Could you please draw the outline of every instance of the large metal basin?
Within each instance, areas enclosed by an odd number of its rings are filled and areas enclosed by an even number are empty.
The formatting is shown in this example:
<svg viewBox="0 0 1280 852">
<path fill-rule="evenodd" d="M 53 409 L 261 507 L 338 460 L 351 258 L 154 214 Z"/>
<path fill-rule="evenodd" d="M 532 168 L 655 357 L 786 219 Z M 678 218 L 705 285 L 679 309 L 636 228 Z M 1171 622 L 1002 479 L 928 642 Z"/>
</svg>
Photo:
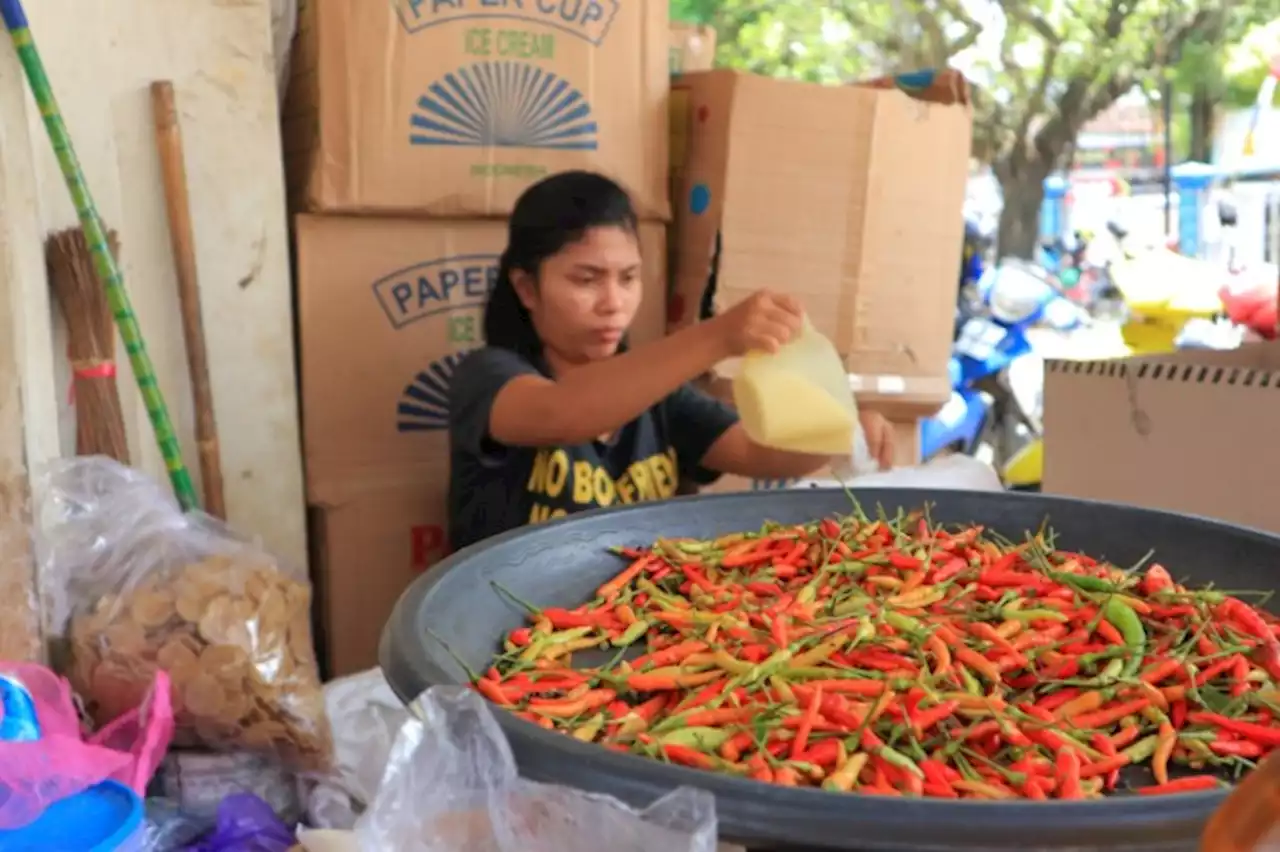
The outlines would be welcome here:
<svg viewBox="0 0 1280 852">
<path fill-rule="evenodd" d="M 755 849 L 930 850 L 1194 850 L 1203 823 L 1224 798 L 1220 792 L 1149 798 L 1120 796 L 1092 802 L 964 802 L 878 798 L 785 788 L 677 767 L 584 744 L 499 712 L 524 776 L 606 793 L 641 806 L 679 785 L 699 785 L 716 796 L 722 836 Z M 432 685 L 465 683 L 465 672 L 431 634 L 440 638 L 471 667 L 483 670 L 505 632 L 521 624 L 523 614 L 492 589 L 493 581 L 535 604 L 574 606 L 590 598 L 596 586 L 620 569 L 619 561 L 604 551 L 609 546 L 647 544 L 664 535 L 707 537 L 758 527 L 762 521 L 798 522 L 849 510 L 847 494 L 837 488 L 700 497 L 593 512 L 499 536 L 453 555 L 415 583 L 403 594 L 382 636 L 381 663 L 394 690 L 407 701 Z M 864 507 L 913 508 L 930 501 L 934 521 L 981 523 L 1012 537 L 1039 527 L 1046 518 L 1059 536 L 1059 545 L 1125 564 L 1136 562 L 1152 549 L 1173 574 L 1232 588 L 1271 589 L 1280 573 L 1280 537 L 1209 520 L 1124 506 L 1037 495 L 868 488 L 855 493 Z"/>
</svg>

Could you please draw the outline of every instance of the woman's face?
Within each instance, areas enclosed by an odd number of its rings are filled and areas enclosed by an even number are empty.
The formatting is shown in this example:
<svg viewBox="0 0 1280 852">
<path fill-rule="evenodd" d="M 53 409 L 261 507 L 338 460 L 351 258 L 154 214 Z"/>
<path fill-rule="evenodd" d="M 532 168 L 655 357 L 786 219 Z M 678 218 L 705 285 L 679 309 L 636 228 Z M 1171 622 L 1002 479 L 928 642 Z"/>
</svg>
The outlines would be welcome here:
<svg viewBox="0 0 1280 852">
<path fill-rule="evenodd" d="M 641 302 L 640 255 L 636 236 L 625 228 L 609 226 L 589 229 L 580 240 L 565 246 L 560 252 L 543 261 L 537 281 L 519 271 L 513 277 L 513 283 L 522 302 L 529 311 L 539 336 L 548 352 L 570 363 L 583 363 L 615 355 L 624 334 L 634 319 Z"/>
</svg>

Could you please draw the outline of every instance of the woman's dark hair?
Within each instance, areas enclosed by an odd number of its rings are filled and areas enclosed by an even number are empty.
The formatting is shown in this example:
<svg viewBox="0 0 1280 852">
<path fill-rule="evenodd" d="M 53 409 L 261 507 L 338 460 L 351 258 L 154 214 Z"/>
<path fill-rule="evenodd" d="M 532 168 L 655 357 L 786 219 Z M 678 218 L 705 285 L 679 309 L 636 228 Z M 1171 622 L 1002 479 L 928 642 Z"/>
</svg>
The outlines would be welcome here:
<svg viewBox="0 0 1280 852">
<path fill-rule="evenodd" d="M 582 238 L 589 229 L 597 227 L 620 227 L 634 234 L 638 227 L 638 219 L 630 198 L 624 189 L 603 175 L 585 171 L 568 171 L 548 177 L 528 188 L 517 201 L 509 221 L 507 246 L 501 257 L 494 287 L 489 297 L 484 316 L 484 336 L 487 344 L 512 350 L 531 358 L 541 354 L 542 346 L 527 310 L 520 301 L 511 280 L 512 272 L 519 270 L 536 277 L 544 261 Z"/>
</svg>

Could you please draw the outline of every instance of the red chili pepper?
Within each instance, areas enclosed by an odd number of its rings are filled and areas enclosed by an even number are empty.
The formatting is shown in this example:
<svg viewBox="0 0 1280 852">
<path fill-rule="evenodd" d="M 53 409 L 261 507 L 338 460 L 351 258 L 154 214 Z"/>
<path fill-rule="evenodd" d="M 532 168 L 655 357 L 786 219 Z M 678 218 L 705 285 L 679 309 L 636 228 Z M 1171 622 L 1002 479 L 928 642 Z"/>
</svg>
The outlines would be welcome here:
<svg viewBox="0 0 1280 852">
<path fill-rule="evenodd" d="M 556 630 L 560 630 L 592 626 L 596 623 L 596 616 L 592 614 L 572 611 L 560 608 L 547 608 L 542 610 L 542 616 L 546 618 Z"/>
<path fill-rule="evenodd" d="M 967 561 L 958 557 L 953 557 L 940 567 L 933 572 L 930 579 L 934 583 L 940 583 L 945 582 L 958 575 L 969 567 Z"/>
<path fill-rule="evenodd" d="M 1077 715 L 1070 720 L 1075 727 L 1087 729 L 1101 727 L 1112 724 L 1130 715 L 1137 713 L 1150 706 L 1150 698 L 1140 698 L 1127 701 L 1115 703 L 1094 712 Z"/>
<path fill-rule="evenodd" d="M 1187 715 L 1187 720 L 1195 724 L 1203 724 L 1229 731 L 1253 742 L 1270 747 L 1280 746 L 1280 729 L 1272 728 L 1233 719 L 1218 714 L 1207 712 L 1194 712 Z"/>
<path fill-rule="evenodd" d="M 1218 660 L 1200 672 L 1197 676 L 1195 682 L 1197 686 L 1203 686 L 1220 676 L 1234 669 L 1236 664 L 1235 654 Z"/>
<path fill-rule="evenodd" d="M 1081 766 L 1080 777 L 1084 779 L 1103 776 L 1110 776 L 1131 763 L 1131 759 L 1127 755 L 1118 754 Z"/>
<path fill-rule="evenodd" d="M 1154 785 L 1137 788 L 1135 792 L 1141 795 L 1162 795 L 1202 791 L 1223 786 L 1221 780 L 1212 775 L 1196 775 L 1181 778 L 1162 785 Z"/>
<path fill-rule="evenodd" d="M 836 767 L 844 753 L 844 747 L 840 739 L 831 738 L 817 742 L 810 747 L 797 759 L 803 762 L 826 768 Z"/>
<path fill-rule="evenodd" d="M 1169 572 L 1159 564 L 1152 564 L 1146 571 L 1142 580 L 1139 585 L 1140 591 L 1147 596 L 1153 596 L 1162 591 L 1172 588 L 1174 584 Z"/>
<path fill-rule="evenodd" d="M 1218 608 L 1218 612 L 1224 619 L 1235 622 L 1245 633 L 1265 643 L 1274 644 L 1276 640 L 1269 627 L 1258 611 L 1236 598 L 1228 597 Z"/>
<path fill-rule="evenodd" d="M 791 755 L 792 759 L 799 759 L 799 755 L 805 751 L 808 745 L 808 739 L 812 731 L 814 724 L 819 718 L 822 700 L 822 689 L 818 686 L 810 697 L 800 725 L 792 742 Z"/>
<path fill-rule="evenodd" d="M 949 699 L 933 707 L 919 712 L 910 717 L 913 730 L 917 737 L 922 737 L 930 730 L 944 720 L 952 716 L 960 707 L 959 701 Z"/>
<path fill-rule="evenodd" d="M 1063 749 L 1058 752 L 1056 764 L 1056 778 L 1058 785 L 1058 796 L 1062 799 L 1080 799 L 1085 797 L 1081 783 L 1081 763 L 1078 751 L 1071 749 Z"/>
<path fill-rule="evenodd" d="M 994 588 L 1043 588 L 1049 582 L 1039 575 L 1019 572 L 1003 571 L 993 567 L 982 572 L 978 578 L 978 582 L 982 585 Z"/>
<path fill-rule="evenodd" d="M 920 559 L 898 551 L 893 551 L 888 554 L 889 563 L 894 567 L 905 570 L 917 570 L 922 567 L 922 563 Z"/>
<path fill-rule="evenodd" d="M 1140 675 L 1140 680 L 1154 685 L 1165 679 L 1185 670 L 1183 662 L 1171 659 L 1156 663 Z"/>
<path fill-rule="evenodd" d="M 1019 554 L 1015 551 L 1011 551 L 1006 553 L 989 565 L 989 570 L 999 573 L 1008 571 L 1019 559 Z"/>
<path fill-rule="evenodd" d="M 1261 757 L 1264 749 L 1258 743 L 1244 740 L 1234 741 L 1217 740 L 1209 743 L 1209 749 L 1218 755 L 1240 757 L 1250 759 Z"/>
<path fill-rule="evenodd" d="M 474 688 L 490 701 L 501 706 L 510 706 L 514 701 L 510 698 L 500 684 L 486 678 L 477 679 L 473 684 Z"/>
<path fill-rule="evenodd" d="M 689 747 L 673 744 L 661 745 L 661 750 L 671 762 L 699 769 L 710 770 L 716 768 L 716 761 L 709 756 Z"/>
</svg>

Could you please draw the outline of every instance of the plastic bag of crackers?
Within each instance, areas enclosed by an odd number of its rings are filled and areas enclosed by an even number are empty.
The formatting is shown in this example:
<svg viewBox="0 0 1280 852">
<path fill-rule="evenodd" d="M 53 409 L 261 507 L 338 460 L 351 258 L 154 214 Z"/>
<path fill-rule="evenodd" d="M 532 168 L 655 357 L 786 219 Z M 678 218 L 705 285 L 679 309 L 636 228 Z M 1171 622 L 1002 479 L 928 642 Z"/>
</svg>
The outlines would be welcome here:
<svg viewBox="0 0 1280 852">
<path fill-rule="evenodd" d="M 176 727 L 174 745 L 261 753 L 301 772 L 326 770 L 333 750 L 310 630 L 310 586 L 306 580 L 285 569 L 265 551 L 234 536 L 224 525 L 202 514 L 183 514 L 168 491 L 144 475 L 103 456 L 65 460 L 52 466 L 39 482 L 37 522 L 48 635 L 65 637 L 69 656 L 69 678 L 98 725 L 139 704 L 157 667 L 171 677 Z"/>
</svg>

